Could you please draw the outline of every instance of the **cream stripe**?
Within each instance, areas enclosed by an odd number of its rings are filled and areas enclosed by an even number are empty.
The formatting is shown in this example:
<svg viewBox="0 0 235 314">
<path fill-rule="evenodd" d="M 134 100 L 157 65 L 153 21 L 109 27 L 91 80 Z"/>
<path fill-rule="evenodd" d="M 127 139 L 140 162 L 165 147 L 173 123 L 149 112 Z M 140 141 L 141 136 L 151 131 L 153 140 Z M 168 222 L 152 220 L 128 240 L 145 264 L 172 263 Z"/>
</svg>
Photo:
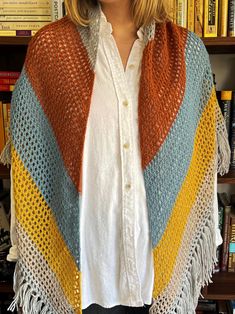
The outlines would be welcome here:
<svg viewBox="0 0 235 314">
<path fill-rule="evenodd" d="M 70 314 L 74 313 L 68 302 L 60 285 L 55 275 L 50 268 L 48 264 L 42 255 L 37 249 L 35 245 L 27 234 L 23 229 L 18 221 L 16 220 L 17 237 L 24 240 L 24 242 L 19 242 L 18 248 L 21 254 L 19 266 L 22 272 L 24 277 L 31 287 L 37 292 L 42 295 L 43 300 L 46 300 L 49 305 L 50 310 L 54 313 L 58 313 Z"/>
</svg>

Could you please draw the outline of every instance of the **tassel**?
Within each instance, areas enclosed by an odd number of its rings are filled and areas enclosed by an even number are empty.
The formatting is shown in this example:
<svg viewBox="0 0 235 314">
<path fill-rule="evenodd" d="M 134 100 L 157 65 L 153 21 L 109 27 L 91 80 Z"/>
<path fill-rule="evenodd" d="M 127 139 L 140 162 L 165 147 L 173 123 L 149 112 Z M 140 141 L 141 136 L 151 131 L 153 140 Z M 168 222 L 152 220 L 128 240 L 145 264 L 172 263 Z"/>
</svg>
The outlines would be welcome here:
<svg viewBox="0 0 235 314">
<path fill-rule="evenodd" d="M 202 296 L 200 292 L 202 287 L 203 287 L 210 282 L 212 282 L 211 278 L 216 265 L 217 258 L 216 255 L 216 250 L 214 230 L 214 219 L 209 220 L 207 225 L 204 226 L 204 230 L 202 230 L 202 235 L 199 239 L 196 247 L 193 252 L 192 257 L 191 263 L 189 268 L 185 270 L 185 274 L 182 282 L 182 286 L 181 291 L 175 299 L 176 299 L 174 303 L 170 308 L 166 310 L 165 314 L 195 314 L 195 309 L 197 305 L 199 295 Z M 160 301 L 160 297 L 153 300 L 152 304 L 149 310 L 149 314 L 161 314 L 159 305 L 164 296 L 162 296 Z"/>
<path fill-rule="evenodd" d="M 217 138 L 218 156 L 218 161 L 217 172 L 222 176 L 229 171 L 229 170 L 231 155 L 230 145 L 229 145 L 227 132 L 223 132 L 222 130 L 217 132 Z"/>
<path fill-rule="evenodd" d="M 53 314 L 53 311 L 49 308 L 49 304 L 44 305 L 46 304 L 42 300 L 41 296 L 32 289 L 25 281 L 23 277 L 19 275 L 20 271 L 19 272 L 18 260 L 15 267 L 15 269 L 13 279 L 13 289 L 15 293 L 15 295 L 12 302 L 7 309 L 7 311 L 15 312 L 15 308 L 18 312 L 20 306 L 21 307 L 24 314 Z"/>
<path fill-rule="evenodd" d="M 0 155 L 0 162 L 5 165 L 9 166 L 11 163 L 11 139 L 9 138 Z"/>
</svg>

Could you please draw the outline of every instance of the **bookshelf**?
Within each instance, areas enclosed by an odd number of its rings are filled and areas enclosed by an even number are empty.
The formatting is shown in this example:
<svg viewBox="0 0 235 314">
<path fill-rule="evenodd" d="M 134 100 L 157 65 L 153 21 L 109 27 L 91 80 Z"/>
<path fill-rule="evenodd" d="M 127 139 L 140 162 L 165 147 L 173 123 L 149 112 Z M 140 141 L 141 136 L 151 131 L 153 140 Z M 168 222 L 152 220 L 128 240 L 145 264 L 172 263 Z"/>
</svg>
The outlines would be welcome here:
<svg viewBox="0 0 235 314">
<path fill-rule="evenodd" d="M 0 69 L 5 70 L 20 71 L 22 67 L 27 49 L 27 46 L 30 40 L 30 37 L 0 37 Z M 219 300 L 224 300 L 235 299 L 235 273 L 220 272 L 214 274 L 212 278 L 213 283 L 211 283 L 202 290 L 203 296 L 208 299 Z M 210 54 L 235 54 L 235 38 L 219 38 L 203 38 L 204 44 L 206 45 L 207 49 Z M 235 184 L 235 169 L 223 176 L 218 175 L 218 184 Z M 0 164 L 0 179 L 9 179 L 10 175 L 10 168 L 7 167 Z M 0 283 L 0 293 L 13 293 L 12 284 L 5 282 Z"/>
<path fill-rule="evenodd" d="M 223 272 L 219 272 L 214 274 L 212 279 L 213 283 L 211 283 L 203 289 L 203 295 L 206 299 L 217 300 L 234 300 L 235 298 L 235 273 Z"/>
</svg>

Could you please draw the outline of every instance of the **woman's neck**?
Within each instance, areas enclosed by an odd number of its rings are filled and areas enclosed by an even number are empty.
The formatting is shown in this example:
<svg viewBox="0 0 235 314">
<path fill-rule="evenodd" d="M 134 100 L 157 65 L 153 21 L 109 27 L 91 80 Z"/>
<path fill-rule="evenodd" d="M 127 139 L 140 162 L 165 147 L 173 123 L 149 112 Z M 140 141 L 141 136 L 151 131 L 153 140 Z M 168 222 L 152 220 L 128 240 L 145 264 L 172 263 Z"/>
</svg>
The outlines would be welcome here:
<svg viewBox="0 0 235 314">
<path fill-rule="evenodd" d="M 104 0 L 100 2 L 102 10 L 106 17 L 107 21 L 111 23 L 113 29 L 113 33 L 116 34 L 123 33 L 136 35 L 137 30 L 134 24 L 133 18 L 131 13 L 130 0 L 120 0 L 109 2 Z"/>
</svg>

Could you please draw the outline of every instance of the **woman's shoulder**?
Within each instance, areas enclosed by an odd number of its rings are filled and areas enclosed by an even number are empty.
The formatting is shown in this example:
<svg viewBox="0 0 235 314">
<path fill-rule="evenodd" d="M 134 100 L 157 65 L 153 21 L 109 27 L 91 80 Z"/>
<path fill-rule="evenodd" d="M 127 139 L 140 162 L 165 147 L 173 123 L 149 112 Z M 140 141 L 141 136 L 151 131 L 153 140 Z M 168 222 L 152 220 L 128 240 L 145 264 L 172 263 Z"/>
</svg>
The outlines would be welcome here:
<svg viewBox="0 0 235 314">
<path fill-rule="evenodd" d="M 195 32 L 191 31 L 186 28 L 176 24 L 171 21 L 166 21 L 163 26 L 163 29 L 165 29 L 165 35 L 168 39 L 168 44 L 174 44 L 179 46 L 187 52 L 187 54 L 194 54 L 199 55 L 202 57 L 208 58 L 208 53 L 205 45 L 201 37 L 199 37 Z"/>
<path fill-rule="evenodd" d="M 32 38 L 29 43 L 28 50 L 35 49 L 37 50 L 44 51 L 44 53 L 51 52 L 49 51 L 53 48 L 58 48 L 61 44 L 62 43 L 68 43 L 70 38 L 75 34 L 76 36 L 77 30 L 77 29 L 74 23 L 66 16 L 65 16 L 59 20 L 50 23 L 42 27 Z"/>
</svg>

